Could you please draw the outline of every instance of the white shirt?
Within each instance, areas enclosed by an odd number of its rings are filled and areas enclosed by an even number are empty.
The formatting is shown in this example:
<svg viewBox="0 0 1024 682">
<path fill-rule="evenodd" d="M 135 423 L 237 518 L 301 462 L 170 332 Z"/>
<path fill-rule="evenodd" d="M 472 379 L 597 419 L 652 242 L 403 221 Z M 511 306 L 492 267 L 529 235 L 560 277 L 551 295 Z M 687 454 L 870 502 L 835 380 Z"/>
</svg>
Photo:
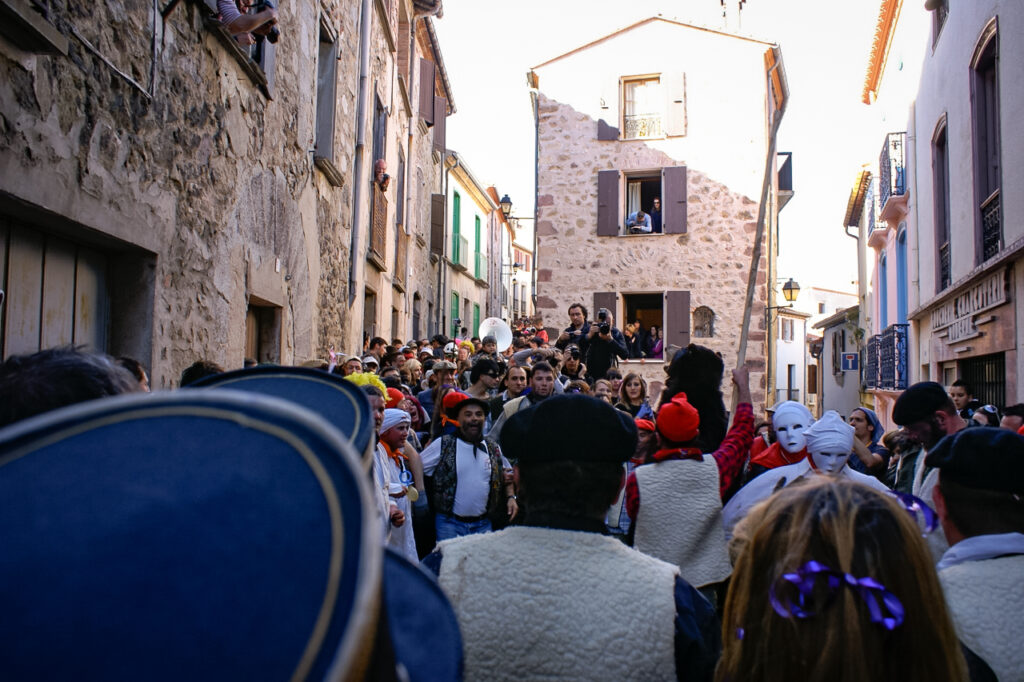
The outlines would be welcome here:
<svg viewBox="0 0 1024 682">
<path fill-rule="evenodd" d="M 487 502 L 490 490 L 491 467 L 486 444 L 482 442 L 477 444 L 475 458 L 473 452 L 473 445 L 457 437 L 456 444 L 456 466 L 457 484 L 453 509 L 453 513 L 460 516 L 479 516 L 487 512 Z M 425 476 L 432 476 L 440 460 L 441 452 L 441 438 L 437 438 L 424 449 L 421 456 Z M 502 454 L 501 459 L 503 468 L 512 468 Z"/>
<path fill-rule="evenodd" d="M 1024 554 L 1024 533 L 1010 533 L 981 535 L 969 537 L 950 547 L 943 555 L 936 567 L 937 571 L 968 561 L 982 561 L 1010 554 Z"/>
</svg>

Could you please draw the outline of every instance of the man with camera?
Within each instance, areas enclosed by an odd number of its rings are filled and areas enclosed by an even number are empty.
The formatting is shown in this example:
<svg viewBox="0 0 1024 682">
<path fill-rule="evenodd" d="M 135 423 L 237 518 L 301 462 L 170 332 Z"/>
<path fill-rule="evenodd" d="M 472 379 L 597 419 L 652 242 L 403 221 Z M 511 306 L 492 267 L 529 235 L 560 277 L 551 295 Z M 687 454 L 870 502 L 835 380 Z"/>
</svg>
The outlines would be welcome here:
<svg viewBox="0 0 1024 682">
<path fill-rule="evenodd" d="M 569 344 L 573 344 L 578 347 L 581 357 L 585 359 L 589 346 L 591 323 L 587 320 L 588 312 L 586 307 L 581 303 L 573 303 L 568 310 L 570 325 L 557 337 L 555 347 L 564 351 Z"/>
<path fill-rule="evenodd" d="M 602 307 L 598 312 L 598 319 L 596 324 L 591 324 L 587 334 L 588 348 L 585 358 L 589 377 L 592 381 L 603 378 L 609 369 L 617 365 L 617 358 L 628 358 L 628 352 L 624 336 L 621 331 L 614 327 L 614 319 L 610 311 Z"/>
<path fill-rule="evenodd" d="M 586 368 L 581 359 L 582 355 L 578 346 L 574 344 L 569 344 L 566 348 L 563 357 L 561 372 L 559 379 L 563 386 L 574 380 L 586 380 Z"/>
</svg>

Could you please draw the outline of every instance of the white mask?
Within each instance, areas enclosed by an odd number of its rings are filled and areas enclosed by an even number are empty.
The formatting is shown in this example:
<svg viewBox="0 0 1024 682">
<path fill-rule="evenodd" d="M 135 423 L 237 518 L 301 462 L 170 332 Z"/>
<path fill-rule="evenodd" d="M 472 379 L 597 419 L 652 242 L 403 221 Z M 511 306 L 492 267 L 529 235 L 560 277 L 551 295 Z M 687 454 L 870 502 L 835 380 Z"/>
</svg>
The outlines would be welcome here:
<svg viewBox="0 0 1024 682">
<path fill-rule="evenodd" d="M 812 452 L 811 456 L 817 470 L 821 473 L 835 476 L 839 474 L 846 465 L 850 452 Z"/>
<path fill-rule="evenodd" d="M 797 453 L 804 449 L 806 442 L 804 432 L 809 425 L 808 421 L 798 414 L 794 413 L 789 413 L 775 416 L 774 425 L 777 439 L 782 449 L 789 453 Z"/>
</svg>

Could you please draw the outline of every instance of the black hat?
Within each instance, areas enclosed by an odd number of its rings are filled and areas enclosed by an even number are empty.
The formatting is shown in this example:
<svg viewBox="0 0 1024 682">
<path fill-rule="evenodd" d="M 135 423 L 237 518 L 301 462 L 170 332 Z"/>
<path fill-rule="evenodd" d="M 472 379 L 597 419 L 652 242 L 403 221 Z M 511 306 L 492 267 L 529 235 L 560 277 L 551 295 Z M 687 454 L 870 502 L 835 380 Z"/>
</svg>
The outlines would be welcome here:
<svg viewBox="0 0 1024 682">
<path fill-rule="evenodd" d="M 507 457 L 520 463 L 567 460 L 624 463 L 633 455 L 637 442 L 637 430 L 634 422 L 628 413 L 616 409 L 602 400 L 578 394 L 565 394 L 553 396 L 526 410 L 518 412 L 507 421 L 501 432 L 501 447 Z"/>
<path fill-rule="evenodd" d="M 926 419 L 949 404 L 951 400 L 943 386 L 935 382 L 928 381 L 914 384 L 905 390 L 899 397 L 895 403 L 892 414 L 894 422 L 902 427 Z"/>
<path fill-rule="evenodd" d="M 943 438 L 927 456 L 925 462 L 927 466 L 939 468 L 943 479 L 948 479 L 967 487 L 1018 494 L 1024 493 L 1024 438 L 1010 430 L 993 427 L 970 427 Z"/>
</svg>

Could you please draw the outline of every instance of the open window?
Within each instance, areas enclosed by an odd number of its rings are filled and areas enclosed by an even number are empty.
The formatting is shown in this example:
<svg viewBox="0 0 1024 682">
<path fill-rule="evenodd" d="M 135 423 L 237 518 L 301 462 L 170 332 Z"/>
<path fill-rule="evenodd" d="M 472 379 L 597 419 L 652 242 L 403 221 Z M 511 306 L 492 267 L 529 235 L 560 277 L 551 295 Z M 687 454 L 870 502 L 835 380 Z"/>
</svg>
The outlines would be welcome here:
<svg viewBox="0 0 1024 682">
<path fill-rule="evenodd" d="M 319 46 L 317 66 L 316 135 L 315 143 L 314 162 L 333 186 L 343 185 L 343 176 L 334 163 L 334 143 L 338 52 L 336 35 L 326 16 L 321 16 L 319 32 Z"/>
<path fill-rule="evenodd" d="M 662 116 L 664 105 L 664 96 L 660 76 L 646 76 L 643 77 L 623 79 L 623 95 L 622 130 L 624 139 L 641 139 L 663 137 Z"/>
<path fill-rule="evenodd" d="M 687 168 L 683 166 L 672 166 L 650 171 L 630 171 L 625 174 L 618 170 L 598 171 L 598 211 L 597 232 L 598 236 L 617 236 L 633 234 L 682 234 L 687 232 Z M 652 213 L 644 223 L 651 229 L 643 229 L 637 212 Z M 660 209 L 657 215 L 653 214 L 656 199 Z"/>
<path fill-rule="evenodd" d="M 689 346 L 691 333 L 690 292 L 685 290 L 676 290 L 661 292 L 646 292 L 623 294 L 615 292 L 595 292 L 593 296 L 593 306 L 592 321 L 597 319 L 598 311 L 605 307 L 615 315 L 615 326 L 621 330 L 629 323 L 635 323 L 639 321 L 646 334 L 650 334 L 652 326 L 660 329 L 663 348 L 663 357 L 668 358 L 677 350 Z"/>
<path fill-rule="evenodd" d="M 254 358 L 259 363 L 281 363 L 281 308 L 261 299 L 250 295 L 246 315 L 245 358 Z"/>
</svg>

